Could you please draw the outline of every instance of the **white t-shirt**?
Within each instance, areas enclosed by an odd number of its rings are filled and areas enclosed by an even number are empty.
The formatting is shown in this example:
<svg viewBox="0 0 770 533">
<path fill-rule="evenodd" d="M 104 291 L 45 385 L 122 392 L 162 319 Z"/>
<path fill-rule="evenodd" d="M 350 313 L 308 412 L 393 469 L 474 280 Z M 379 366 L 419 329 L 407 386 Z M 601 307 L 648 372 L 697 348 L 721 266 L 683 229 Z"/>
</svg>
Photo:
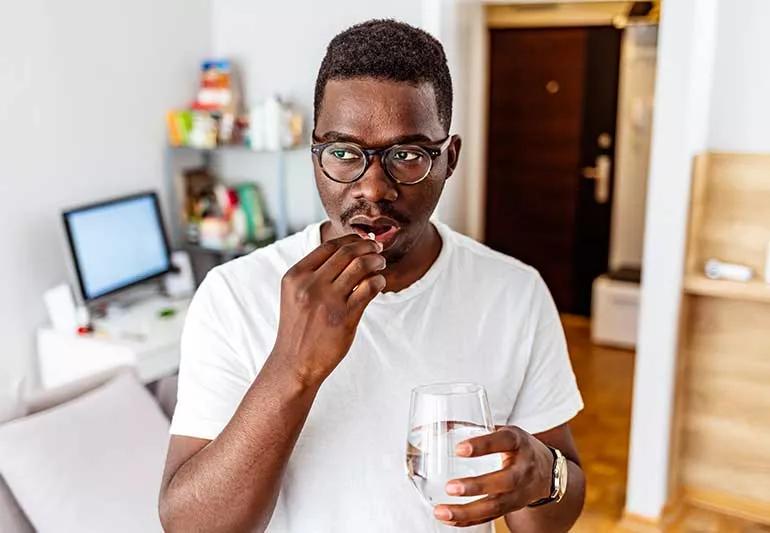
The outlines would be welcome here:
<svg viewBox="0 0 770 533">
<path fill-rule="evenodd" d="M 570 363 L 559 316 L 544 282 L 534 269 L 435 222 L 443 243 L 437 260 L 422 278 L 402 291 L 380 293 L 366 309 L 349 353 L 323 384 L 292 453 L 268 531 L 275 533 L 416 532 L 433 531 L 435 520 L 406 476 L 405 453 L 411 388 L 428 383 L 460 381 L 479 383 L 486 388 L 495 424 L 516 425 L 531 433 L 543 432 L 571 420 L 583 406 Z M 228 422 L 273 347 L 278 326 L 280 281 L 285 271 L 320 244 L 320 222 L 284 240 L 213 269 L 197 291 L 188 313 L 182 339 L 178 399 L 170 433 L 214 440 Z M 491 532 L 490 524 L 463 530 Z"/>
</svg>

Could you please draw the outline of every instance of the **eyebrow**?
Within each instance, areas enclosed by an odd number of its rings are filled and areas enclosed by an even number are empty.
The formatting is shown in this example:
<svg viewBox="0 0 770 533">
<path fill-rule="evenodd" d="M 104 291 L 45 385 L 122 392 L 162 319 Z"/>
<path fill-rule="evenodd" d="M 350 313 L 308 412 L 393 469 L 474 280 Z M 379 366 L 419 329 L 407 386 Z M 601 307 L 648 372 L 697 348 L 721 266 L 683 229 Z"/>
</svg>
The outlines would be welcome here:
<svg viewBox="0 0 770 533">
<path fill-rule="evenodd" d="M 362 146 L 367 146 L 367 142 L 360 138 L 352 135 L 332 130 L 320 135 L 313 135 L 314 139 L 323 142 L 349 142 L 358 144 Z M 413 142 L 434 143 L 438 142 L 423 134 L 417 133 L 400 136 L 390 139 L 386 142 L 381 144 L 381 146 L 390 146 L 398 144 L 413 143 Z"/>
</svg>

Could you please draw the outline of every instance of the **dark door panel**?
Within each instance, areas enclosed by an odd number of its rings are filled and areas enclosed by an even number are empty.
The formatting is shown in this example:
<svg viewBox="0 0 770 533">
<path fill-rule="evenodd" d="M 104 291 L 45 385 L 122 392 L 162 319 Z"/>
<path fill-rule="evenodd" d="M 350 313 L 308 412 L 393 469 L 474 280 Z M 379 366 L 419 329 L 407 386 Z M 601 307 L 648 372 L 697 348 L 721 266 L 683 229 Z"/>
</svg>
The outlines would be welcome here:
<svg viewBox="0 0 770 533">
<path fill-rule="evenodd" d="M 593 165 L 596 157 L 596 131 L 608 132 L 614 141 L 619 41 L 619 32 L 611 28 L 557 28 L 551 29 L 490 30 L 490 82 L 485 241 L 492 247 L 522 260 L 538 269 L 549 286 L 561 311 L 587 313 L 590 302 L 590 284 L 593 277 L 606 269 L 609 240 L 609 203 L 594 210 L 593 182 L 582 177 L 582 168 Z M 594 102 L 597 98 L 603 102 L 598 107 Z M 611 122 L 601 118 L 611 114 Z M 610 66 L 603 66 L 608 56 Z M 602 47 L 613 49 L 608 54 Z"/>
</svg>

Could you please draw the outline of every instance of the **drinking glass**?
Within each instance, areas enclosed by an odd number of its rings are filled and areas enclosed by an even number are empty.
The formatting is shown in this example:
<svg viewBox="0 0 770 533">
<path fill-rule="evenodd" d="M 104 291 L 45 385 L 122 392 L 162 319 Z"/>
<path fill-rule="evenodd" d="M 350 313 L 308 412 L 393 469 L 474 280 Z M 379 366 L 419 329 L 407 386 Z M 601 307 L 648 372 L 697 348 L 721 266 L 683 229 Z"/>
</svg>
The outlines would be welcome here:
<svg viewBox="0 0 770 533">
<path fill-rule="evenodd" d="M 495 430 L 488 403 L 486 392 L 482 386 L 472 383 L 442 383 L 422 386 L 412 389 L 406 452 L 407 473 L 414 486 L 431 509 L 438 504 L 463 504 L 485 497 L 481 496 L 453 496 L 446 493 L 445 487 L 447 482 L 452 479 L 477 476 L 502 469 L 500 453 L 471 458 L 457 456 L 454 451 L 457 444 L 467 439 L 488 434 Z"/>
</svg>

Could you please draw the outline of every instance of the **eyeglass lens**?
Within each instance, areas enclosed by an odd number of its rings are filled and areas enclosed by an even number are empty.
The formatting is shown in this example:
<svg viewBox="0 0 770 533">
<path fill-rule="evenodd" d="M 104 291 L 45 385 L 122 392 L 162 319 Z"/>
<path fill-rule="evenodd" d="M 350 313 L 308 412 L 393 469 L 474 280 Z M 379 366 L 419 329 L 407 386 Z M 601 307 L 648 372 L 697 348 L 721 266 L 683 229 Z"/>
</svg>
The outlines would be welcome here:
<svg viewBox="0 0 770 533">
<path fill-rule="evenodd" d="M 397 181 L 407 183 L 419 181 L 425 177 L 430 170 L 432 161 L 426 150 L 419 146 L 411 145 L 397 145 L 383 153 L 383 163 L 388 173 Z M 322 151 L 320 161 L 325 172 L 335 180 L 343 182 L 352 182 L 360 177 L 366 167 L 366 155 L 358 146 L 346 143 L 331 143 Z"/>
</svg>

